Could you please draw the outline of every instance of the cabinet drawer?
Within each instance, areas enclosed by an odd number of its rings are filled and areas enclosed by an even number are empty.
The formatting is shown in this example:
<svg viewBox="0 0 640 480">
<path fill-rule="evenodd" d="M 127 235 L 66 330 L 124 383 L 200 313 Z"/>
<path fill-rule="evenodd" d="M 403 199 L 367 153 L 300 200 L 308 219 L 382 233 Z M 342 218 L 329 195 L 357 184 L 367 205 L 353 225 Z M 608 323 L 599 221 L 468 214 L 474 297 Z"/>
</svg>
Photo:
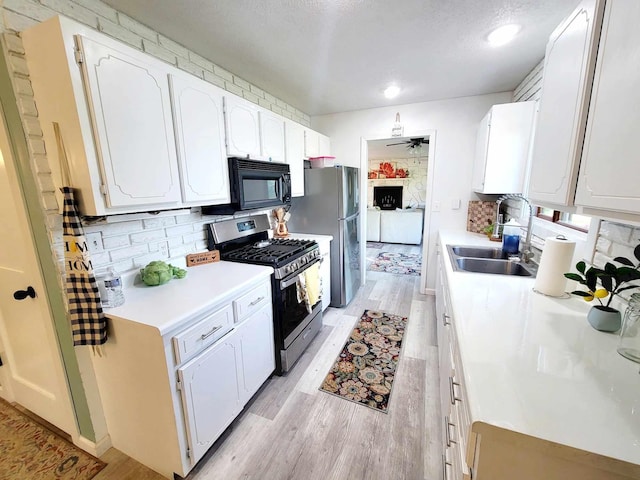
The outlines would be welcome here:
<svg viewBox="0 0 640 480">
<path fill-rule="evenodd" d="M 238 323 L 249 315 L 263 306 L 266 301 L 270 303 L 271 297 L 271 288 L 270 283 L 263 283 L 250 291 L 233 302 L 235 314 L 235 322 Z"/>
<path fill-rule="evenodd" d="M 216 341 L 233 328 L 233 311 L 231 305 L 227 306 L 207 316 L 195 325 L 176 335 L 172 338 L 176 362 L 180 364 Z"/>
</svg>

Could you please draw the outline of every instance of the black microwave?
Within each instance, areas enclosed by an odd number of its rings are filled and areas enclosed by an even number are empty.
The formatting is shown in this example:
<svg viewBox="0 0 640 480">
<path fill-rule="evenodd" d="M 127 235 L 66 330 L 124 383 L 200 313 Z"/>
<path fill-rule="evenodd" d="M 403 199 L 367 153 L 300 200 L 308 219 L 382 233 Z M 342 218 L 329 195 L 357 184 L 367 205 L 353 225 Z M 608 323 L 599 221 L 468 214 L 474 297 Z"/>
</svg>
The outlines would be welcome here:
<svg viewBox="0 0 640 480">
<path fill-rule="evenodd" d="M 229 168 L 230 194 L 231 203 L 222 205 L 202 206 L 202 214 L 230 214 L 238 211 L 291 205 L 291 182 L 289 164 L 233 157 L 228 159 Z"/>
</svg>

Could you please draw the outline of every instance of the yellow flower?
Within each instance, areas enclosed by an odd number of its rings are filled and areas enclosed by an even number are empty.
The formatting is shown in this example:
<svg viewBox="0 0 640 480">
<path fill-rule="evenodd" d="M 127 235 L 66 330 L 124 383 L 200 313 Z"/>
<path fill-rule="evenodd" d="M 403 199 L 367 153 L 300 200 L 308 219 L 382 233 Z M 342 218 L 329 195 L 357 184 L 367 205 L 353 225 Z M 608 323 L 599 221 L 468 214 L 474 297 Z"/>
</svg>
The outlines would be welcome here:
<svg viewBox="0 0 640 480">
<path fill-rule="evenodd" d="M 591 302 L 594 298 L 594 292 L 590 291 L 588 296 L 584 296 L 583 299 L 588 302 Z"/>
<path fill-rule="evenodd" d="M 594 296 L 597 298 L 604 298 L 608 296 L 609 294 L 609 292 L 605 289 L 600 288 L 602 289 L 598 289 L 594 292 Z"/>
</svg>

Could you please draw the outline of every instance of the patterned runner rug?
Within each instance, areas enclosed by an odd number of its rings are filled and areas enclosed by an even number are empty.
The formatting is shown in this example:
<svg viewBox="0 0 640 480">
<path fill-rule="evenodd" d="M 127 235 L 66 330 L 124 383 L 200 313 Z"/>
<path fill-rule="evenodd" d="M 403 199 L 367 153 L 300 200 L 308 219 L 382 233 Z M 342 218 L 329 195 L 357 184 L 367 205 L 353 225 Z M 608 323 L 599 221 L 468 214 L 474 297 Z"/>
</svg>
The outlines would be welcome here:
<svg viewBox="0 0 640 480">
<path fill-rule="evenodd" d="M 368 270 L 398 274 L 402 274 L 419 276 L 421 271 L 421 254 L 411 254 L 384 252 L 382 252 L 377 255 L 376 259 L 369 265 Z"/>
<path fill-rule="evenodd" d="M 368 248 L 372 248 L 381 249 L 384 245 L 384 243 L 379 242 L 367 241 L 366 246 Z"/>
<path fill-rule="evenodd" d="M 0 479 L 7 480 L 48 480 L 52 479 L 69 480 L 87 480 L 92 478 L 106 466 L 104 462 L 86 453 L 52 432 L 43 427 L 17 410 L 6 402 L 0 399 Z"/>
<path fill-rule="evenodd" d="M 401 346 L 408 318 L 371 310 L 365 310 L 319 389 L 348 400 L 359 403 L 387 414 L 389 401 L 401 350 Z"/>
</svg>

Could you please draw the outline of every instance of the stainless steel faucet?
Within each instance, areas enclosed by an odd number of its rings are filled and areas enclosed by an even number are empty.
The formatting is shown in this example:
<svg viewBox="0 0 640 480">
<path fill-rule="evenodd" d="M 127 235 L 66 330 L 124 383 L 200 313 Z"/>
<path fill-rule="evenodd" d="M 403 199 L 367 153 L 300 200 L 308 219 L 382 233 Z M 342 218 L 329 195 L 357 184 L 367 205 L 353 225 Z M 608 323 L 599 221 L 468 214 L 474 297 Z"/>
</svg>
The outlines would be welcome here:
<svg viewBox="0 0 640 480">
<path fill-rule="evenodd" d="M 520 255 L 521 260 L 525 263 L 528 263 L 532 259 L 534 255 L 531 249 L 532 228 L 533 212 L 533 207 L 527 198 L 521 194 L 505 194 L 500 196 L 496 202 L 497 206 L 496 221 L 494 225 L 494 230 L 492 234 L 492 238 L 499 238 L 499 227 L 504 224 L 501 220 L 500 208 L 502 201 L 509 199 L 519 199 L 527 204 L 529 209 L 529 215 L 525 240 L 525 243 Z"/>
</svg>

